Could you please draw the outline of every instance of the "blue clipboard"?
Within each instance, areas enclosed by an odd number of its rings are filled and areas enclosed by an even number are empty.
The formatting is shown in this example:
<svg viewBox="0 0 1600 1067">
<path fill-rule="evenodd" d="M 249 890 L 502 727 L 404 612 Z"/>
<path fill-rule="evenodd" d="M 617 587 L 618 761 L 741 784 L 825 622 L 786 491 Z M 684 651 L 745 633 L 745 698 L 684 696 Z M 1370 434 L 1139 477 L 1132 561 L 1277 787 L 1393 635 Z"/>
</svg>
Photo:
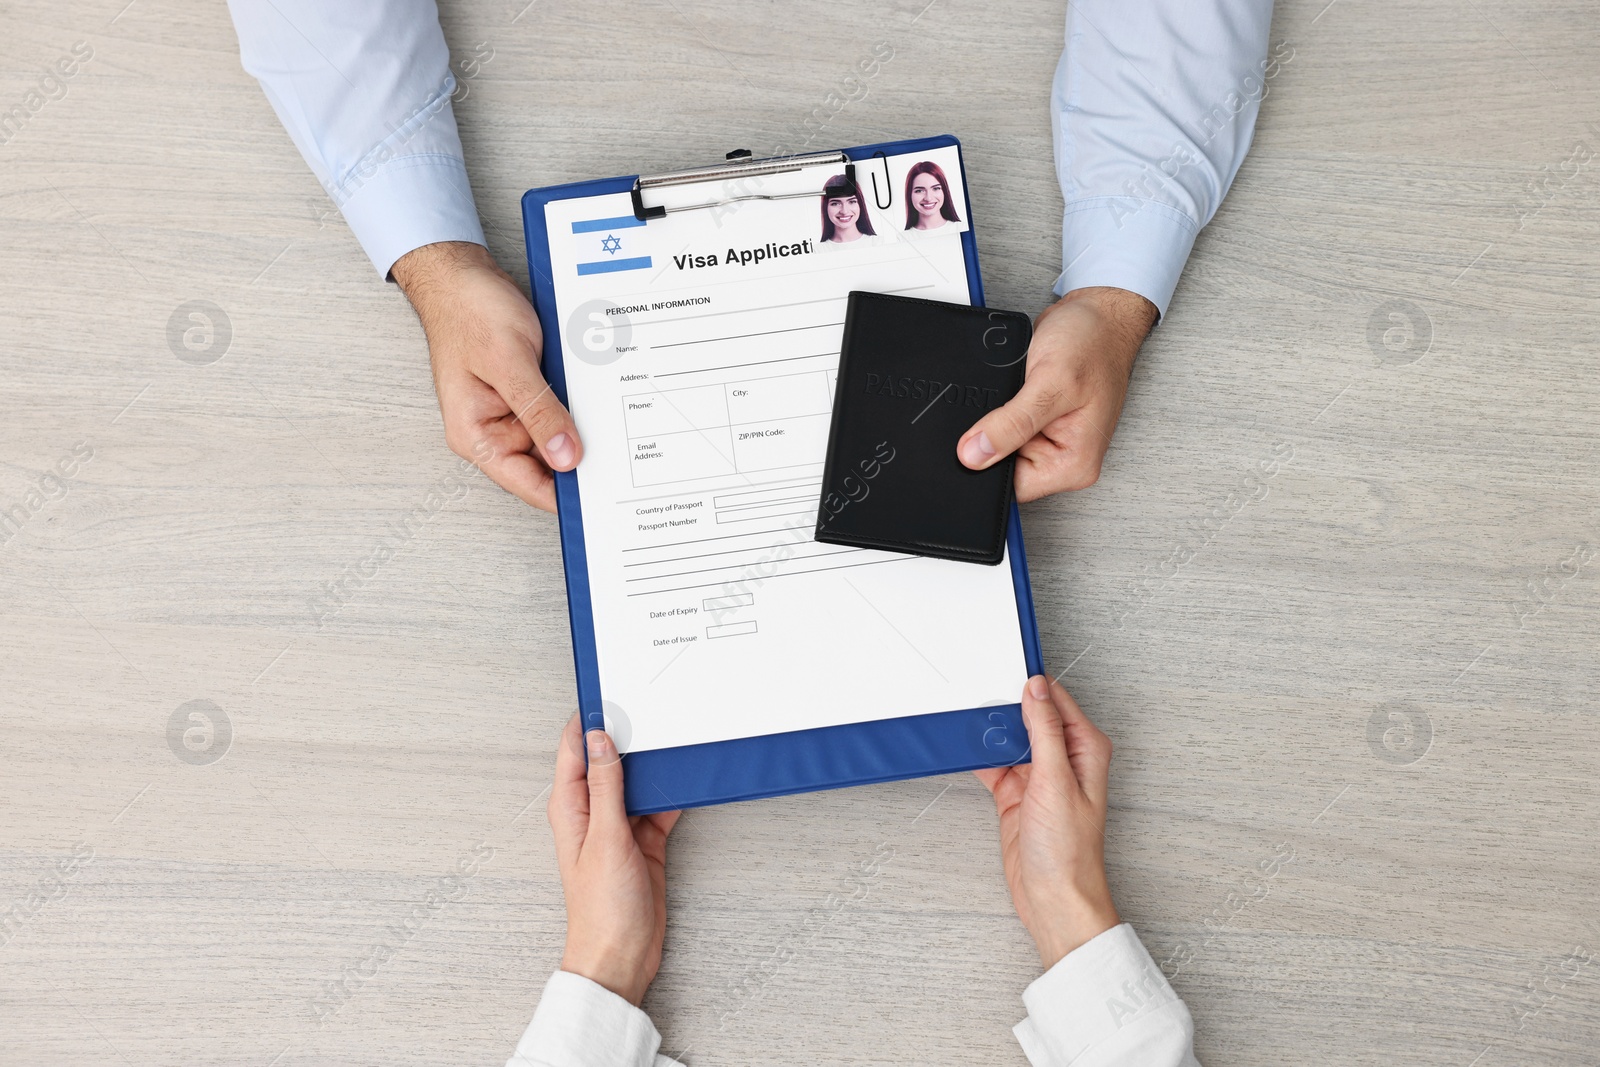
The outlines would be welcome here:
<svg viewBox="0 0 1600 1067">
<path fill-rule="evenodd" d="M 624 754 L 625 806 L 632 815 L 1023 763 L 1029 761 L 1029 746 L 1019 703 L 886 719 Z M 573 471 L 555 474 L 560 534 L 573 642 L 580 717 L 585 730 L 603 728 L 604 721 L 578 479 Z M 557 398 L 569 403 L 544 207 L 552 201 L 634 191 L 637 175 L 532 189 L 521 198 L 533 303 L 544 333 L 543 373 Z M 1030 677 L 1044 671 L 1018 510 L 1012 503 L 1007 554 L 1013 574 L 1025 661 Z M 937 136 L 842 149 L 851 162 L 864 163 L 880 152 L 887 155 L 961 146 L 954 136 Z M 984 305 L 971 205 L 968 197 L 968 230 L 960 235 L 973 305 Z M 968 187 L 962 162 L 963 191 Z"/>
</svg>

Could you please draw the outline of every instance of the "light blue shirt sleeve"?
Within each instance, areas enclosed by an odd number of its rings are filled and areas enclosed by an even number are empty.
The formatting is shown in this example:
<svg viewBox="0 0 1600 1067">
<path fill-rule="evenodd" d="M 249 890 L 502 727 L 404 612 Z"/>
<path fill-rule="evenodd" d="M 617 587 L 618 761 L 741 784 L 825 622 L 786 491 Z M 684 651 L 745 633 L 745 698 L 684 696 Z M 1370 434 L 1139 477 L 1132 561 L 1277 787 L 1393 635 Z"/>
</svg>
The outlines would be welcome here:
<svg viewBox="0 0 1600 1067">
<path fill-rule="evenodd" d="M 1088 286 L 1116 286 L 1146 296 L 1164 316 L 1198 232 L 1214 215 L 1249 149 L 1260 102 L 1284 58 L 1268 55 L 1272 0 L 1074 0 L 1067 8 L 1065 48 L 1054 79 L 1052 106 L 1056 166 L 1064 199 L 1063 270 L 1054 287 L 1057 295 Z"/>
<path fill-rule="evenodd" d="M 387 276 L 394 262 L 413 249 L 439 241 L 485 242 L 467 175 L 450 97 L 455 88 L 435 0 L 228 0 L 240 43 L 243 68 L 260 82 L 274 110 L 381 275 Z"/>
</svg>

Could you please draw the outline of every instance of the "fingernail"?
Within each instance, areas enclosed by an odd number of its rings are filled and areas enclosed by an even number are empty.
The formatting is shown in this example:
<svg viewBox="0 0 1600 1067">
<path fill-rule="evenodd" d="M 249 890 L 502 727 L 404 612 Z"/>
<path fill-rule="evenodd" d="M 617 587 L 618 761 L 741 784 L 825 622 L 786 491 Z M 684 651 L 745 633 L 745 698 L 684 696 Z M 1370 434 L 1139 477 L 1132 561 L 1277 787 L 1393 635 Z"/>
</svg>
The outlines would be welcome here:
<svg viewBox="0 0 1600 1067">
<path fill-rule="evenodd" d="M 961 456 L 964 463 L 970 467 L 978 467 L 986 463 L 996 452 L 985 432 L 981 432 L 963 443 Z"/>
<path fill-rule="evenodd" d="M 573 446 L 571 438 L 564 432 L 556 435 L 548 440 L 546 446 L 546 453 L 552 464 L 559 469 L 565 469 L 571 465 L 573 457 Z"/>
<path fill-rule="evenodd" d="M 595 729 L 588 732 L 586 736 L 588 751 L 591 759 L 606 756 L 608 737 L 602 729 Z"/>
<path fill-rule="evenodd" d="M 1037 700 L 1047 700 L 1049 696 L 1049 685 L 1044 676 L 1040 675 L 1030 679 L 1028 685 L 1030 695 Z"/>
</svg>

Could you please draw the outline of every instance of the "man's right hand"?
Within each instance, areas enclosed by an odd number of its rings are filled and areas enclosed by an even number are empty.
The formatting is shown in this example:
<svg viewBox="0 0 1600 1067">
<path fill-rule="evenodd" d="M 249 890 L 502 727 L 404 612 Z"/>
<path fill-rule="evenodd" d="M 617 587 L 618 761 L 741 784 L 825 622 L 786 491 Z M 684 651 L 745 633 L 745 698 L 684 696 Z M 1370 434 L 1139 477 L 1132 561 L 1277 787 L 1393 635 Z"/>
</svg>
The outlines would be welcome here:
<svg viewBox="0 0 1600 1067">
<path fill-rule="evenodd" d="M 556 398 L 541 374 L 542 331 L 532 307 L 512 278 L 499 268 L 482 245 L 462 242 L 440 242 L 415 249 L 396 262 L 391 273 L 414 307 L 425 331 L 447 442 L 455 453 L 474 462 L 497 483 L 532 506 L 555 511 L 554 472 L 570 470 L 581 460 L 582 448 L 572 417 Z"/>
</svg>

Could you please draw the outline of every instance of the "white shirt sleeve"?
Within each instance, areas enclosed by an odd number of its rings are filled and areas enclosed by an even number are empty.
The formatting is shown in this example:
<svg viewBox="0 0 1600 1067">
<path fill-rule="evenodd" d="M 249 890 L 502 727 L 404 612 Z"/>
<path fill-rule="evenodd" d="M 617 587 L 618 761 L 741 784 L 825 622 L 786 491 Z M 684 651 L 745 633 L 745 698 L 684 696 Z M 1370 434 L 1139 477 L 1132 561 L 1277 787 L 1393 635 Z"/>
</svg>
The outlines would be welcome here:
<svg viewBox="0 0 1600 1067">
<path fill-rule="evenodd" d="M 1104 932 L 1066 956 L 1028 987 L 1022 996 L 1029 1015 L 1013 1029 L 1032 1067 L 1200 1067 L 1192 1049 L 1193 1025 L 1190 1015 L 1128 923 Z"/>
<path fill-rule="evenodd" d="M 1029 1015 L 1013 1031 L 1033 1067 L 1200 1067 L 1192 1051 L 1193 1024 L 1187 1010 L 1129 925 L 1124 923 L 1080 946 L 1030 985 L 1022 996 Z M 679 1062 L 659 1053 L 660 1035 L 644 1012 L 589 979 L 558 970 L 548 981 L 535 1014 L 506 1067 L 683 1067 Z"/>
<path fill-rule="evenodd" d="M 422 245 L 449 240 L 484 244 L 450 100 L 455 84 L 434 0 L 229 0 L 245 70 L 259 80 L 274 110 L 381 275 L 402 255 Z"/>
<path fill-rule="evenodd" d="M 1057 171 L 1064 198 L 1063 270 L 1054 287 L 1057 294 L 1088 286 L 1112 286 L 1140 293 L 1165 313 L 1197 234 L 1214 215 L 1249 149 L 1261 99 L 1282 58 L 1268 58 L 1272 0 L 1072 0 L 1067 7 L 1065 48 L 1053 83 L 1052 108 Z"/>
<path fill-rule="evenodd" d="M 683 1067 L 679 1062 L 657 1053 L 662 1039 L 645 1012 L 600 985 L 584 977 L 559 970 L 550 977 L 533 1018 L 506 1067 Z"/>
</svg>

